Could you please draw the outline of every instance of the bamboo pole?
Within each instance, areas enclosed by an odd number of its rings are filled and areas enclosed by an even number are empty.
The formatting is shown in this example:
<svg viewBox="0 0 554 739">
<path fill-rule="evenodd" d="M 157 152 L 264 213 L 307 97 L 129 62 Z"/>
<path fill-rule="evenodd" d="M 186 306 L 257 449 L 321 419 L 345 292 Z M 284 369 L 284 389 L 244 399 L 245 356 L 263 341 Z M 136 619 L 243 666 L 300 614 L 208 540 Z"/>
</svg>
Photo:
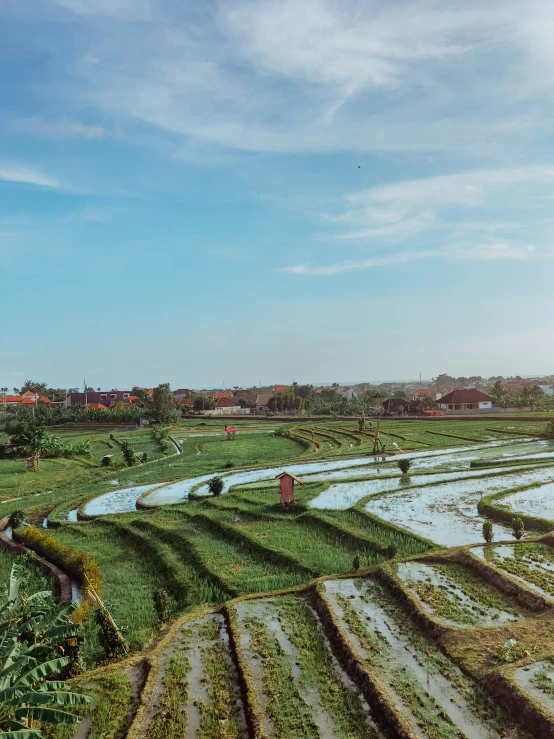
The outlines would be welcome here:
<svg viewBox="0 0 554 739">
<path fill-rule="evenodd" d="M 103 602 L 100 597 L 91 584 L 87 575 L 85 573 L 85 579 L 87 583 L 86 592 L 100 609 L 105 612 L 108 620 L 115 630 L 118 640 L 120 643 L 125 654 L 128 654 L 129 650 L 127 645 L 110 612 Z"/>
</svg>

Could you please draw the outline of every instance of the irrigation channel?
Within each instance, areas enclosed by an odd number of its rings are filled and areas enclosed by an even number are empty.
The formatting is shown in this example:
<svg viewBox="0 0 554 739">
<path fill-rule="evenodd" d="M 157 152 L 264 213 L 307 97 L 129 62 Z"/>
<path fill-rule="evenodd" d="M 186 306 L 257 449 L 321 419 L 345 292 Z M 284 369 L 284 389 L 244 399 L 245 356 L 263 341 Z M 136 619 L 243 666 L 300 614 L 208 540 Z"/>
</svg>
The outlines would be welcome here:
<svg viewBox="0 0 554 739">
<path fill-rule="evenodd" d="M 533 511 L 547 500 L 554 516 L 554 504 L 548 497 L 554 489 L 554 441 L 533 439 L 499 441 L 446 450 L 403 453 L 388 457 L 366 456 L 348 459 L 290 464 L 286 469 L 303 478 L 305 482 L 330 482 L 329 487 L 309 502 L 310 507 L 325 510 L 345 510 L 354 506 L 362 506 L 370 513 L 409 530 L 438 544 L 452 546 L 469 544 L 480 540 L 483 517 L 478 514 L 477 506 L 482 496 L 504 491 L 516 490 L 533 485 L 542 485 L 517 494 L 515 504 L 508 502 L 512 510 L 525 511 L 526 505 Z M 186 502 L 190 493 L 200 496 L 209 495 L 208 482 L 213 475 L 205 475 L 176 482 L 128 487 L 108 492 L 88 502 L 84 509 L 85 516 L 99 516 L 133 511 L 138 507 L 145 508 Z M 274 493 L 273 478 L 283 470 L 282 466 L 241 471 L 223 475 L 223 494 L 234 488 L 268 485 L 268 493 Z M 409 476 L 399 474 L 397 461 L 406 457 L 412 461 Z M 510 537 L 509 525 L 496 524 L 505 539 Z M 77 513 L 71 510 L 73 520 Z"/>
</svg>

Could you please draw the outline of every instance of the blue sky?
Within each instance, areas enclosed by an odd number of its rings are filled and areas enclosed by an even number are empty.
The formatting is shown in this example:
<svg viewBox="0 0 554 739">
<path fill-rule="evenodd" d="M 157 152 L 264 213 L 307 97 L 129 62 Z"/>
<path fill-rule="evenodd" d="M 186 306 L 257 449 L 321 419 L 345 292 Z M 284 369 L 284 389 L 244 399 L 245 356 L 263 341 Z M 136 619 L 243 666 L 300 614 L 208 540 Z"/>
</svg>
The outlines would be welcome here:
<svg viewBox="0 0 554 739">
<path fill-rule="evenodd" d="M 554 255 L 554 126 L 554 4 L 545 0 L 491 0 L 487 2 L 340 0 L 209 0 L 203 3 L 172 0 L 0 0 L 0 257 L 2 262 L 0 384 L 13 387 L 28 377 L 63 386 L 78 386 L 84 376 L 94 387 L 169 382 L 179 387 L 300 381 L 329 382 L 457 374 L 553 373 Z"/>
</svg>

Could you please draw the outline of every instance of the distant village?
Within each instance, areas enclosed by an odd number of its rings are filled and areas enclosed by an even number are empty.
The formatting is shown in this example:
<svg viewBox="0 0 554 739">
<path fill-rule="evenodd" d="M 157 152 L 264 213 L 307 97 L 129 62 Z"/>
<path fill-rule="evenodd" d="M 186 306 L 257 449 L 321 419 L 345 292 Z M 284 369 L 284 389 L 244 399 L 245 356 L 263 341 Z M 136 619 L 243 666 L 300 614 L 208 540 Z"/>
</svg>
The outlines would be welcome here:
<svg viewBox="0 0 554 739">
<path fill-rule="evenodd" d="M 173 390 L 167 385 L 162 385 L 170 395 L 175 415 L 234 416 L 251 415 L 356 415 L 363 412 L 379 415 L 479 414 L 499 410 L 550 408 L 554 405 L 554 376 L 529 378 L 500 376 L 485 378 L 479 376 L 455 378 L 445 373 L 430 381 L 382 383 L 378 384 L 362 383 L 350 386 L 336 384 L 316 386 L 295 384 L 245 388 L 240 387 L 207 389 L 180 388 Z M 61 408 L 87 410 L 93 412 L 122 412 L 147 408 L 154 395 L 154 388 L 133 387 L 127 390 L 92 388 L 85 384 L 82 390 L 71 388 L 67 390 L 50 388 L 46 384 L 27 381 L 21 389 L 14 388 L 11 395 L 6 388 L 0 388 L 0 411 L 14 411 L 19 408 Z"/>
</svg>

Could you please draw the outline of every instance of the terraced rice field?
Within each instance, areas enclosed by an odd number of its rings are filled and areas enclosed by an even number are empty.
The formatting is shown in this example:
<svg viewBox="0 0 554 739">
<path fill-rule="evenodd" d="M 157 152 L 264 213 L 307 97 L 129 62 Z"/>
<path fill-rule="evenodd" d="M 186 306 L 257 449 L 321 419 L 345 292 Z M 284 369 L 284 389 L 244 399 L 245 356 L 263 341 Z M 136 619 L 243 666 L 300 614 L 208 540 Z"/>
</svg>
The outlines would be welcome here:
<svg viewBox="0 0 554 739">
<path fill-rule="evenodd" d="M 410 561 L 398 564 L 396 572 L 400 579 L 417 598 L 423 607 L 429 614 L 445 623 L 460 626 L 487 625 L 508 623 L 525 618 L 528 614 L 511 599 L 484 582 L 469 569 L 457 564 Z"/>
<path fill-rule="evenodd" d="M 70 727 L 47 732 L 46 739 L 308 738 L 402 737 L 402 739 L 529 739 L 530 736 L 554 737 L 554 708 L 548 703 L 554 650 L 549 604 L 554 596 L 554 550 L 549 539 L 476 546 L 482 539 L 483 516 L 477 507 L 483 495 L 500 495 L 499 505 L 516 512 L 534 493 L 545 502 L 554 483 L 554 442 L 526 437 L 535 430 L 532 424 L 489 429 L 486 423 L 422 424 L 421 422 L 382 424 L 388 448 L 404 451 L 393 457 L 371 457 L 372 433 L 361 434 L 345 422 L 289 430 L 305 443 L 252 428 L 236 446 L 208 430 L 183 427 L 184 454 L 149 466 L 113 473 L 99 484 L 45 494 L 56 507 L 48 533 L 53 540 L 89 555 L 100 565 L 101 591 L 134 654 L 149 645 L 145 658 L 152 666 L 140 699 L 146 673 L 139 679 L 133 661 L 85 674 L 91 693 L 96 696 L 86 724 L 75 735 Z M 529 733 L 516 722 L 521 718 L 520 704 L 511 717 L 502 712 L 510 708 L 493 679 L 501 669 L 552 716 Z M 275 477 L 284 467 L 304 479 L 295 489 L 296 505 L 288 510 L 280 507 Z M 91 668 L 104 658 L 92 616 L 85 625 L 85 657 Z M 162 588 L 167 594 L 169 620 L 161 633 L 153 593 Z M 28 507 L 37 525 L 52 511 L 39 498 Z M 224 479 L 224 495 L 208 496 L 207 483 L 217 471 Z M 513 540 L 509 520 L 494 524 L 495 540 Z M 401 475 L 397 465 L 401 458 L 410 458 L 410 475 Z M 512 639 L 519 645 L 506 659 L 501 647 Z M 438 551 L 437 546 L 475 545 L 455 552 Z M 135 510 L 139 496 L 149 510 Z M 552 724 L 552 734 L 544 734 L 544 726 Z"/>
<path fill-rule="evenodd" d="M 404 618 L 396 603 L 375 580 L 341 580 L 325 582 L 325 591 L 343 627 L 368 670 L 380 680 L 405 724 L 409 726 L 417 737 L 457 737 L 461 736 L 484 737 L 501 737 L 502 726 L 491 717 L 483 718 L 483 695 L 436 646 Z"/>
<path fill-rule="evenodd" d="M 471 551 L 476 555 L 490 564 L 506 572 L 518 580 L 546 597 L 554 598 L 554 549 L 546 544 L 538 543 L 522 543 L 510 545 L 489 546 L 475 547 Z"/>
<path fill-rule="evenodd" d="M 542 661 L 519 669 L 515 671 L 514 676 L 515 681 L 530 697 L 536 701 L 545 709 L 547 713 L 554 714 L 554 663 L 551 661 Z"/>
<path fill-rule="evenodd" d="M 183 627 L 168 649 L 163 652 L 160 661 L 160 668 L 147 709 L 141 735 L 148 739 L 165 739 L 169 737 L 180 737 L 184 739 L 225 737 L 229 739 L 246 736 L 246 722 L 238 684 L 237 673 L 229 648 L 228 635 L 223 618 L 220 614 L 210 614 L 190 623 Z"/>
</svg>

